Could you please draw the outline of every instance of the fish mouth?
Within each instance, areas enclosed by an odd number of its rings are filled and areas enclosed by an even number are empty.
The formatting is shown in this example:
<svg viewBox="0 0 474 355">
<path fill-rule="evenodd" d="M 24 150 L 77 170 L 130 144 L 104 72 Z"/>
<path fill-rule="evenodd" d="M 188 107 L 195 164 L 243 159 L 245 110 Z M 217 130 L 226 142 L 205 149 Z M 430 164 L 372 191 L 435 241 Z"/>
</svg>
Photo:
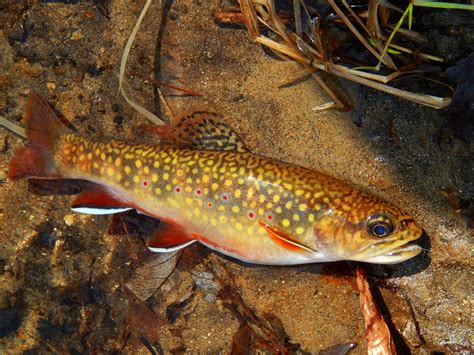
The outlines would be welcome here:
<svg viewBox="0 0 474 355">
<path fill-rule="evenodd" d="M 422 252 L 422 247 L 414 243 L 408 243 L 398 247 L 393 248 L 378 255 L 371 257 L 366 257 L 359 261 L 371 263 L 384 264 L 394 264 L 402 262 L 414 257 L 418 255 Z"/>
</svg>

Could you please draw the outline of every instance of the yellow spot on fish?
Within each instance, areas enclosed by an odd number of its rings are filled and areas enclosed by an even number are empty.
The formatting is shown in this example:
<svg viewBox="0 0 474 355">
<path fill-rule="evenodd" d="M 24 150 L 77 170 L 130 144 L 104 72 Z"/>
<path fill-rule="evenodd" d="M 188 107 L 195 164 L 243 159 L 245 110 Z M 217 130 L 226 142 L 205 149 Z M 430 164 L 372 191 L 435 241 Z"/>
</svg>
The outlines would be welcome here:
<svg viewBox="0 0 474 355">
<path fill-rule="evenodd" d="M 211 218 L 210 221 L 209 221 L 212 226 L 217 226 L 217 221 L 213 218 Z"/>
<path fill-rule="evenodd" d="M 191 193 L 193 190 L 191 186 L 187 186 L 186 185 L 185 190 L 187 193 Z"/>
<path fill-rule="evenodd" d="M 120 182 L 122 179 L 122 175 L 119 171 L 116 175 L 117 182 L 118 180 Z"/>
<path fill-rule="evenodd" d="M 109 176 L 113 176 L 114 172 L 114 169 L 111 167 L 110 166 L 107 170 L 107 172 Z"/>
<path fill-rule="evenodd" d="M 130 182 L 128 181 L 124 181 L 124 185 L 125 187 L 129 187 L 130 186 Z"/>
<path fill-rule="evenodd" d="M 265 194 L 264 196 L 263 194 L 259 196 L 259 202 L 262 203 L 265 201 Z"/>
<path fill-rule="evenodd" d="M 97 162 L 93 162 L 93 164 L 92 164 L 94 169 L 99 169 L 99 164 Z"/>
<path fill-rule="evenodd" d="M 105 173 L 105 168 L 103 167 L 101 167 L 99 171 L 100 175 L 104 175 Z"/>
<path fill-rule="evenodd" d="M 302 212 L 306 211 L 307 207 L 307 205 L 305 204 L 300 204 L 299 206 L 299 210 Z"/>
<path fill-rule="evenodd" d="M 125 166 L 124 170 L 127 175 L 131 173 L 131 168 L 129 166 Z"/>
<path fill-rule="evenodd" d="M 323 200 L 324 203 L 329 204 L 330 201 L 328 197 L 324 197 Z"/>
<path fill-rule="evenodd" d="M 194 168 L 191 170 L 192 174 L 196 174 L 194 175 L 198 174 L 198 169 L 196 168 Z"/>
<path fill-rule="evenodd" d="M 101 153 L 100 157 L 101 157 L 102 160 L 106 160 L 106 154 L 105 153 Z"/>
<path fill-rule="evenodd" d="M 314 199 L 315 198 L 317 199 L 323 196 L 324 194 L 324 192 L 323 191 L 319 191 L 319 192 L 314 193 L 313 197 L 314 195 Z"/>
<path fill-rule="evenodd" d="M 219 219 L 222 223 L 226 223 L 227 221 L 227 217 L 223 215 L 222 214 L 219 218 Z"/>
<path fill-rule="evenodd" d="M 166 180 L 170 179 L 169 178 L 169 174 L 168 173 L 164 173 L 163 175 L 163 179 Z"/>
<path fill-rule="evenodd" d="M 188 204 L 192 204 L 193 200 L 192 198 L 188 197 L 186 197 L 185 202 Z"/>
<path fill-rule="evenodd" d="M 244 183 L 244 179 L 240 178 L 237 180 L 238 184 L 243 185 Z"/>
<path fill-rule="evenodd" d="M 178 169 L 176 173 L 178 177 L 179 176 L 182 176 L 184 174 L 183 170 L 179 169 Z"/>
<path fill-rule="evenodd" d="M 224 205 L 221 205 L 216 208 L 220 211 L 224 212 L 226 209 Z"/>
<path fill-rule="evenodd" d="M 186 183 L 191 184 L 192 182 L 192 178 L 188 177 L 187 179 L 186 177 Z"/>
<path fill-rule="evenodd" d="M 280 196 L 277 194 L 273 196 L 273 201 L 276 203 L 280 201 Z"/>
<path fill-rule="evenodd" d="M 314 208 L 316 211 L 320 211 L 321 209 L 321 205 L 319 204 L 315 204 Z"/>
<path fill-rule="evenodd" d="M 314 223 L 314 214 L 310 213 L 308 216 L 308 221 L 312 223 L 313 221 Z"/>
<path fill-rule="evenodd" d="M 178 179 L 177 178 L 173 178 L 172 180 L 172 184 L 177 184 L 178 183 Z"/>
<path fill-rule="evenodd" d="M 275 209 L 276 214 L 277 213 L 281 213 L 282 211 L 282 210 L 281 206 L 277 206 Z"/>
<path fill-rule="evenodd" d="M 83 161 L 85 158 L 85 157 L 82 153 L 79 157 L 79 161 Z"/>
<path fill-rule="evenodd" d="M 347 205 L 342 205 L 342 209 L 345 211 L 347 211 L 351 210 L 351 207 Z"/>
<path fill-rule="evenodd" d="M 218 188 L 218 184 L 217 183 L 213 183 L 211 186 L 212 191 L 213 190 L 217 190 Z"/>
<path fill-rule="evenodd" d="M 221 173 L 225 173 L 226 169 L 225 166 L 224 166 L 220 168 L 219 172 Z"/>
<path fill-rule="evenodd" d="M 258 230 L 258 234 L 262 235 L 266 234 L 266 229 L 263 227 L 259 226 Z"/>
<path fill-rule="evenodd" d="M 162 192 L 161 188 L 155 188 L 155 193 L 158 195 L 160 195 Z"/>
<path fill-rule="evenodd" d="M 158 180 L 158 175 L 157 174 L 153 174 L 152 177 L 152 179 L 151 179 L 153 183 L 156 183 Z"/>
<path fill-rule="evenodd" d="M 171 160 L 171 159 L 172 158 L 168 157 L 164 159 L 164 162 L 168 164 Z"/>
<path fill-rule="evenodd" d="M 143 171 L 145 174 L 149 174 L 150 172 L 150 170 L 148 166 L 144 166 Z"/>
<path fill-rule="evenodd" d="M 296 229 L 296 233 L 300 235 L 304 233 L 304 229 L 303 227 L 299 227 L 297 228 Z"/>
<path fill-rule="evenodd" d="M 273 205 L 270 201 L 268 204 L 267 202 L 266 208 L 268 209 L 272 209 L 273 207 Z"/>
<path fill-rule="evenodd" d="M 243 230 L 243 226 L 242 223 L 239 222 L 235 224 L 235 228 L 239 231 L 242 231 Z"/>
<path fill-rule="evenodd" d="M 117 158 L 116 158 L 115 162 L 115 166 L 118 167 L 121 165 L 121 158 L 119 157 Z"/>
<path fill-rule="evenodd" d="M 262 208 L 259 208 L 258 210 L 258 214 L 261 216 L 263 216 L 265 212 L 266 211 Z"/>
<path fill-rule="evenodd" d="M 134 175 L 133 177 L 133 181 L 134 183 L 138 183 L 140 181 L 140 177 L 138 175 Z"/>
<path fill-rule="evenodd" d="M 201 213 L 201 210 L 200 209 L 196 207 L 194 210 L 194 212 L 195 216 L 199 217 Z"/>
<path fill-rule="evenodd" d="M 237 206 L 233 206 L 232 209 L 232 210 L 234 213 L 238 213 L 240 210 L 241 209 Z"/>
<path fill-rule="evenodd" d="M 296 196 L 300 196 L 303 195 L 304 191 L 300 189 L 299 189 L 295 191 Z"/>
<path fill-rule="evenodd" d="M 282 220 L 282 224 L 285 228 L 286 227 L 290 226 L 290 221 L 288 219 L 284 219 Z"/>
<path fill-rule="evenodd" d="M 136 168 L 140 168 L 142 166 L 142 162 L 140 160 L 136 160 L 135 163 Z"/>
<path fill-rule="evenodd" d="M 295 213 L 293 216 L 293 220 L 295 221 L 299 221 L 300 220 L 300 216 L 299 215 Z"/>
<path fill-rule="evenodd" d="M 208 183 L 210 179 L 211 178 L 207 175 L 203 175 L 202 180 L 203 183 Z"/>
<path fill-rule="evenodd" d="M 160 164 L 159 161 L 154 161 L 153 166 L 155 168 L 159 168 Z"/>
<path fill-rule="evenodd" d="M 224 186 L 228 187 L 232 185 L 232 180 L 228 180 L 230 179 L 226 180 L 225 179 Z"/>
<path fill-rule="evenodd" d="M 240 189 L 236 189 L 234 193 L 234 197 L 236 198 L 240 198 L 241 196 L 241 191 Z"/>
<path fill-rule="evenodd" d="M 92 159 L 93 155 L 92 153 L 88 153 L 87 156 L 87 157 L 89 160 Z"/>
<path fill-rule="evenodd" d="M 95 153 L 98 157 L 100 155 L 101 151 L 98 147 L 96 150 L 95 148 Z"/>
<path fill-rule="evenodd" d="M 242 166 L 239 170 L 239 174 L 242 175 L 246 174 L 245 173 L 245 168 L 243 167 Z"/>
<path fill-rule="evenodd" d="M 171 189 L 171 185 L 167 184 L 165 187 L 165 188 L 167 191 L 171 191 L 172 187 Z"/>
<path fill-rule="evenodd" d="M 287 209 L 291 209 L 293 204 L 293 203 L 292 201 L 288 201 L 285 205 L 286 210 Z"/>
</svg>

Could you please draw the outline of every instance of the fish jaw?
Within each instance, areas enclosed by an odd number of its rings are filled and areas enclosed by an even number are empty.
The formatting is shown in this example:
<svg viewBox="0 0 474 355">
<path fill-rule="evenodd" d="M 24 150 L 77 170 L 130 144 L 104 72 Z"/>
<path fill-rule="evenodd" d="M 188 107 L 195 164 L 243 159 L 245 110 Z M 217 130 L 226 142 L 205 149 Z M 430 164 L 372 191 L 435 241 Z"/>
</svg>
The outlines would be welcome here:
<svg viewBox="0 0 474 355">
<path fill-rule="evenodd" d="M 418 255 L 423 251 L 422 247 L 413 243 L 409 243 L 402 246 L 394 248 L 382 254 L 372 257 L 367 258 L 360 260 L 368 263 L 385 264 L 394 264 L 406 261 Z"/>
</svg>

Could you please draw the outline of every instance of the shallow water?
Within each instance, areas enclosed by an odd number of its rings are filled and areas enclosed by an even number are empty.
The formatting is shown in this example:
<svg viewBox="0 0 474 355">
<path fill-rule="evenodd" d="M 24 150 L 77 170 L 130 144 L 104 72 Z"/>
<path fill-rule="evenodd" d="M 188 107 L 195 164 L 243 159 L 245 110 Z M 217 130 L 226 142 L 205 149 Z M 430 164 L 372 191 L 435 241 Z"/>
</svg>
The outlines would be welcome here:
<svg viewBox="0 0 474 355">
<path fill-rule="evenodd" d="M 474 194 L 471 169 L 474 145 L 445 126 L 446 117 L 441 113 L 348 83 L 339 82 L 354 102 L 354 112 L 315 112 L 313 108 L 329 100 L 310 79 L 279 90 L 276 85 L 299 69 L 296 64 L 273 59 L 247 37 L 246 30 L 216 26 L 212 16 L 223 7 L 218 1 L 176 0 L 165 5 L 164 14 L 154 3 L 132 50 L 127 71 L 181 85 L 201 93 L 202 97 L 185 97 L 180 92 L 162 89 L 174 115 L 203 108 L 222 113 L 254 152 L 328 173 L 363 187 L 412 212 L 429 235 L 421 244 L 428 250 L 416 259 L 394 266 L 367 266 L 370 280 L 402 352 L 438 351 L 452 353 L 473 351 L 473 247 L 470 225 L 472 210 L 460 208 L 460 201 L 472 201 Z M 297 349 L 314 353 L 335 344 L 354 340 L 360 344 L 354 353 L 364 353 L 364 325 L 353 283 L 353 263 L 318 264 L 296 267 L 269 267 L 248 265 L 223 257 L 195 243 L 173 260 L 148 252 L 143 241 L 156 225 L 154 221 L 132 214 L 110 226 L 111 217 L 72 214 L 69 208 L 71 197 L 81 187 L 74 184 L 11 182 L 3 179 L 0 188 L 0 347 L 11 354 L 30 349 L 42 352 L 123 351 L 129 353 L 237 351 L 250 347 L 256 349 Z M 98 138 L 109 136 L 130 140 L 142 140 L 135 127 L 146 122 L 117 95 L 119 62 L 122 50 L 141 8 L 140 2 L 120 1 L 75 3 L 6 2 L 0 16 L 4 26 L 0 41 L 0 113 L 13 121 L 21 120 L 28 92 L 32 87 L 50 102 L 84 134 Z M 148 109 L 157 110 L 162 106 L 151 84 L 136 76 L 127 80 L 129 94 Z M 3 173 L 14 150 L 23 144 L 21 139 L 0 128 L 0 168 Z"/>
</svg>

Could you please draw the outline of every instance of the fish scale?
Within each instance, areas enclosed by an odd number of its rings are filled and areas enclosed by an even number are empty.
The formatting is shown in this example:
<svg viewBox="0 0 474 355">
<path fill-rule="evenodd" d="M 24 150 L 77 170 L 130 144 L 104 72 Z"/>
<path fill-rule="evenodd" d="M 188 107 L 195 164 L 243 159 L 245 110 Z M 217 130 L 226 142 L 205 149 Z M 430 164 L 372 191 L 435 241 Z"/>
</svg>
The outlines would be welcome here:
<svg viewBox="0 0 474 355">
<path fill-rule="evenodd" d="M 384 261 L 372 250 L 372 245 L 381 245 L 381 251 L 399 248 L 398 253 L 415 254 L 415 249 L 399 249 L 402 245 L 419 237 L 421 230 L 407 213 L 378 198 L 330 176 L 312 170 L 256 155 L 249 151 L 230 127 L 216 120 L 216 116 L 201 112 L 183 119 L 178 125 L 151 129 L 168 144 L 151 145 L 133 144 L 117 141 L 96 141 L 71 133 L 63 133 L 62 129 L 50 121 L 46 126 L 50 132 L 44 132 L 55 144 L 48 144 L 52 157 L 41 157 L 51 164 L 47 171 L 56 176 L 87 180 L 95 184 L 92 191 L 86 191 L 72 204 L 77 208 L 91 207 L 96 208 L 115 207 L 132 208 L 163 221 L 167 227 L 157 232 L 150 244 L 151 249 L 162 251 L 178 248 L 196 240 L 216 250 L 245 261 L 266 264 L 293 264 L 346 259 L 357 260 L 359 253 L 363 252 L 366 262 L 375 257 L 378 262 Z M 371 223 L 381 228 L 386 224 L 391 226 L 390 239 L 382 240 L 370 234 Z M 22 156 L 36 154 L 33 147 L 20 152 Z M 34 125 L 36 117 L 33 111 L 29 116 L 27 125 Z"/>
</svg>

